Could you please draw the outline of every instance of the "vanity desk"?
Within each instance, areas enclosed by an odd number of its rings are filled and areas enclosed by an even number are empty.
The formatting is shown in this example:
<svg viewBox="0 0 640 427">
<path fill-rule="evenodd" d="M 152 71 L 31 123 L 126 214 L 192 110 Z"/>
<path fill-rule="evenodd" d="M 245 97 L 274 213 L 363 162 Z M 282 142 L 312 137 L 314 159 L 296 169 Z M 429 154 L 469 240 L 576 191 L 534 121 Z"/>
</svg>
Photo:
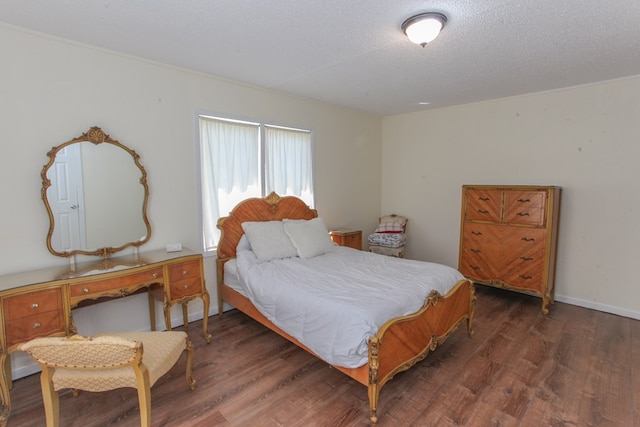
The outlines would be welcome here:
<svg viewBox="0 0 640 427">
<path fill-rule="evenodd" d="M 166 329 L 171 330 L 170 310 L 174 304 L 182 304 L 184 324 L 188 328 L 187 303 L 196 298 L 203 300 L 203 331 L 206 341 L 210 342 L 211 336 L 208 332 L 209 295 L 205 286 L 202 255 L 183 248 L 180 252 L 153 251 L 74 264 L 66 267 L 56 267 L 0 276 L 0 367 L 0 393 L 4 407 L 0 419 L 0 425 L 6 425 L 11 405 L 9 391 L 12 383 L 10 355 L 20 344 L 37 337 L 75 334 L 77 330 L 71 313 L 74 308 L 143 292 L 148 292 L 150 322 L 150 329 L 155 331 L 155 300 L 162 300 Z"/>
<path fill-rule="evenodd" d="M 41 195 L 49 220 L 46 244 L 50 254 L 69 259 L 68 265 L 0 276 L 0 396 L 3 406 L 0 415 L 0 427 L 6 426 L 11 408 L 12 371 L 10 354 L 18 349 L 21 344 L 38 337 L 71 335 L 77 333 L 72 314 L 73 309 L 99 303 L 107 300 L 146 292 L 148 296 L 150 330 L 156 330 L 155 300 L 160 300 L 163 305 L 166 330 L 171 330 L 171 307 L 179 303 L 182 307 L 184 326 L 188 327 L 187 302 L 197 298 L 203 301 L 203 333 L 207 343 L 212 340 L 207 327 L 210 299 L 205 285 L 202 255 L 186 249 L 176 252 L 162 250 L 143 252 L 139 248 L 150 239 L 152 230 L 147 214 L 149 188 L 146 171 L 137 152 L 111 137 L 101 127 L 93 126 L 80 135 L 52 148 L 47 154 L 49 159 L 41 171 L 42 186 Z M 77 256 L 100 257 L 91 261 L 76 263 Z M 124 251 L 132 251 L 131 255 L 121 255 Z"/>
</svg>

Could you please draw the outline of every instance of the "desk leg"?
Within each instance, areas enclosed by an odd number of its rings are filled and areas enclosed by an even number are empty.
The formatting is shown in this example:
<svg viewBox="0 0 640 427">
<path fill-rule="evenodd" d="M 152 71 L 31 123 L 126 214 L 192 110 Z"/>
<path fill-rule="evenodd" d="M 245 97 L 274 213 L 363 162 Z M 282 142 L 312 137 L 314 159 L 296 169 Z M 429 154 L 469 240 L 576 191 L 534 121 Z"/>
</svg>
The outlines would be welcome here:
<svg viewBox="0 0 640 427">
<path fill-rule="evenodd" d="M 164 305 L 163 305 L 165 321 L 166 330 L 169 331 L 173 330 L 172 329 L 171 322 L 170 316 L 171 318 L 171 312 L 170 314 L 171 308 L 171 304 L 165 301 Z"/>
<path fill-rule="evenodd" d="M 10 355 L 6 353 L 2 353 L 0 356 L 0 365 L 1 369 L 0 378 L 0 391 L 3 407 L 0 416 L 0 427 L 4 427 L 7 425 L 9 416 L 11 409 L 11 399 L 10 395 L 11 381 L 11 370 Z"/>
<path fill-rule="evenodd" d="M 149 308 L 150 322 L 150 327 L 151 331 L 156 331 L 156 327 L 155 306 L 155 298 L 151 290 L 147 291 L 148 297 Z"/>
<path fill-rule="evenodd" d="M 187 302 L 185 302 L 181 304 L 182 308 L 183 318 L 183 323 L 185 330 L 188 330 L 189 321 L 188 318 L 188 311 Z"/>
<path fill-rule="evenodd" d="M 203 301 L 203 333 L 207 343 L 210 343 L 212 338 L 208 331 L 208 316 L 209 312 L 210 300 L 209 294 L 206 292 L 200 296 Z M 171 308 L 171 304 L 165 302 L 164 307 L 165 321 L 167 330 L 171 330 L 170 313 Z M 188 300 L 180 303 L 182 307 L 184 325 L 185 329 L 188 329 L 188 311 L 187 306 Z"/>
<path fill-rule="evenodd" d="M 205 290 L 202 295 L 203 305 L 203 333 L 207 343 L 210 343 L 212 338 L 211 334 L 208 331 L 208 321 L 210 301 L 210 297 L 207 291 Z"/>
</svg>

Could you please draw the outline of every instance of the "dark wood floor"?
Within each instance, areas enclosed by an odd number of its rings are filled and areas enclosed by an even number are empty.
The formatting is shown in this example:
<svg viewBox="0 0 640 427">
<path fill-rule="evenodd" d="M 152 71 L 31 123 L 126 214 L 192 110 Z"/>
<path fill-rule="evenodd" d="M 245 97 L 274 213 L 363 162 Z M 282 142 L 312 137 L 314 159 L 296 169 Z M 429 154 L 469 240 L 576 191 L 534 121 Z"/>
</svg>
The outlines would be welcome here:
<svg viewBox="0 0 640 427">
<path fill-rule="evenodd" d="M 553 305 L 548 315 L 541 315 L 539 298 L 479 286 L 473 338 L 469 338 L 464 327 L 459 328 L 442 346 L 409 371 L 400 374 L 383 387 L 379 404 L 379 426 L 640 426 L 640 321 L 560 303 Z M 184 378 L 184 358 L 152 388 L 152 419 L 155 426 L 366 426 L 368 422 L 367 389 L 235 310 L 209 319 L 213 340 L 208 346 L 201 336 L 201 322 L 191 324 L 189 334 L 196 348 L 193 374 L 198 383 L 195 391 L 189 391 Z M 139 426 L 136 392 L 132 388 L 103 393 L 82 393 L 76 398 L 63 391 L 60 401 L 62 426 Z M 12 392 L 13 406 L 9 426 L 44 426 L 44 413 L 37 374 L 15 381 Z"/>
</svg>

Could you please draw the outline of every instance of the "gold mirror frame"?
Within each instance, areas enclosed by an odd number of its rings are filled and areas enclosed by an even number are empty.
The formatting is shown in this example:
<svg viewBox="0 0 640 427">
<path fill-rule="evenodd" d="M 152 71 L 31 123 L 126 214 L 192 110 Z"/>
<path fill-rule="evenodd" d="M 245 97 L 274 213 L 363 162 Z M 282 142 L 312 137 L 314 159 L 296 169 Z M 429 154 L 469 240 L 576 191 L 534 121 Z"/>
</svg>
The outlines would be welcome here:
<svg viewBox="0 0 640 427">
<path fill-rule="evenodd" d="M 140 162 L 140 156 L 133 150 L 127 147 L 111 137 L 103 131 L 100 127 L 94 126 L 81 135 L 51 149 L 47 154 L 49 158 L 48 163 L 43 166 L 41 173 L 42 182 L 41 197 L 45 205 L 50 221 L 50 225 L 46 240 L 48 250 L 54 255 L 62 257 L 71 257 L 77 255 L 99 256 L 106 258 L 117 252 L 121 251 L 129 247 L 137 248 L 147 242 L 151 236 L 151 226 L 147 216 L 147 206 L 149 195 L 149 188 L 147 182 L 147 175 L 146 171 Z M 109 144 L 122 149 L 131 155 L 136 167 L 140 170 L 141 174 L 140 183 L 143 187 L 144 193 L 142 207 L 142 220 L 146 229 L 146 235 L 142 238 L 136 241 L 127 242 L 118 247 L 105 246 L 94 250 L 86 248 L 60 252 L 55 249 L 52 244 L 52 237 L 54 233 L 55 223 L 53 211 L 47 197 L 47 190 L 52 184 L 51 180 L 46 176 L 56 159 L 56 155 L 67 146 L 81 142 L 89 142 L 95 145 L 104 144 Z"/>
</svg>

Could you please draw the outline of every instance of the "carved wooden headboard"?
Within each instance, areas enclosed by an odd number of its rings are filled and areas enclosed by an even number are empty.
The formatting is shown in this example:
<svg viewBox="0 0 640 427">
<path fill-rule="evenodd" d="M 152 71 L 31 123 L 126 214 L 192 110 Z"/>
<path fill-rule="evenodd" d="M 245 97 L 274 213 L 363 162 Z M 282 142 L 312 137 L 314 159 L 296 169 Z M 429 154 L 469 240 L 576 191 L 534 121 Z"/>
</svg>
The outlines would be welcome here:
<svg viewBox="0 0 640 427">
<path fill-rule="evenodd" d="M 221 235 L 219 243 L 217 247 L 217 254 L 219 259 L 235 257 L 237 244 L 244 233 L 242 227 L 242 223 L 250 221 L 278 221 L 286 218 L 291 219 L 312 219 L 318 216 L 317 211 L 311 208 L 300 199 L 293 196 L 281 197 L 273 192 L 264 198 L 253 198 L 247 199 L 241 202 L 230 212 L 229 216 L 220 218 L 217 223 L 217 227 L 221 230 Z"/>
</svg>

